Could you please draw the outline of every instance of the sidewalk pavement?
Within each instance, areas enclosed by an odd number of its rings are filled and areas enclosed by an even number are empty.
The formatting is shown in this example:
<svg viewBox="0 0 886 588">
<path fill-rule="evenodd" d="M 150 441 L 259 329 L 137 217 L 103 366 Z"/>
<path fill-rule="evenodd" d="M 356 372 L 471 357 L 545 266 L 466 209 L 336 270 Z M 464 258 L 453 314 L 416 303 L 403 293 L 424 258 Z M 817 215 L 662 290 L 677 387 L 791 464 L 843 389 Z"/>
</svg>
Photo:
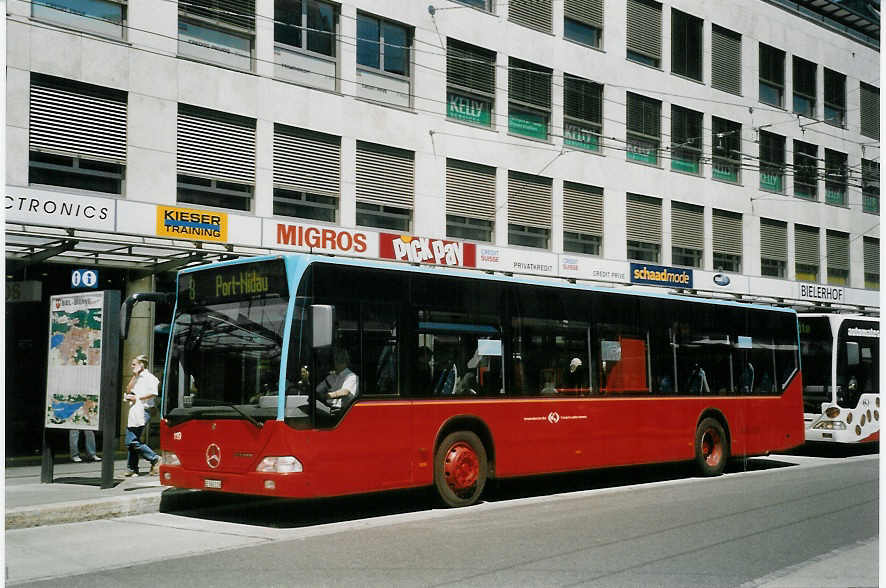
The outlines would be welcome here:
<svg viewBox="0 0 886 588">
<path fill-rule="evenodd" d="M 115 462 L 115 486 L 108 489 L 101 489 L 101 463 L 92 462 L 76 463 L 64 462 L 54 464 L 54 483 L 40 483 L 40 465 L 5 466 L 6 494 L 5 526 L 7 530 L 158 512 L 164 490 L 157 476 L 151 476 L 145 473 L 137 477 L 128 478 L 123 476 L 126 471 L 126 461 L 118 458 Z M 795 588 L 811 586 L 833 587 L 854 586 L 876 586 L 878 582 L 878 537 L 849 546 L 745 584 L 742 588 Z"/>
<path fill-rule="evenodd" d="M 53 473 L 54 483 L 41 483 L 41 465 L 10 466 L 7 462 L 5 469 L 5 526 L 6 530 L 157 512 L 164 489 L 160 484 L 159 476 L 149 476 L 147 467 L 139 477 L 125 478 L 126 460 L 119 459 L 114 462 L 114 487 L 106 489 L 101 488 L 101 462 L 72 463 L 68 462 L 55 463 Z"/>
</svg>

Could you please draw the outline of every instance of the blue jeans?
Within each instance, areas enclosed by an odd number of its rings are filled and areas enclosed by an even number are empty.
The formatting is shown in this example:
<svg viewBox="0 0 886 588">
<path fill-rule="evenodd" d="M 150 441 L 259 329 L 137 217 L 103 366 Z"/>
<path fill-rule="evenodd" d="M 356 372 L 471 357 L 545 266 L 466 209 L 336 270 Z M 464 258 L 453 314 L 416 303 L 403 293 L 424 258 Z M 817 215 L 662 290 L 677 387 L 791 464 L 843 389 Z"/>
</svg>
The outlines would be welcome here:
<svg viewBox="0 0 886 588">
<path fill-rule="evenodd" d="M 149 411 L 145 410 L 145 417 L 146 425 L 137 427 L 128 427 L 126 433 L 125 442 L 129 452 L 128 457 L 128 469 L 135 472 L 138 472 L 139 457 L 142 457 L 152 463 L 158 459 L 157 455 L 147 444 L 141 443 L 141 437 L 149 422 L 150 418 Z"/>
<path fill-rule="evenodd" d="M 93 430 L 83 430 L 85 441 L 86 454 L 90 459 L 94 459 L 96 456 L 96 451 L 95 436 Z M 78 457 L 79 455 L 79 438 L 81 430 L 75 429 L 71 429 L 69 432 L 69 449 L 71 458 Z"/>
</svg>

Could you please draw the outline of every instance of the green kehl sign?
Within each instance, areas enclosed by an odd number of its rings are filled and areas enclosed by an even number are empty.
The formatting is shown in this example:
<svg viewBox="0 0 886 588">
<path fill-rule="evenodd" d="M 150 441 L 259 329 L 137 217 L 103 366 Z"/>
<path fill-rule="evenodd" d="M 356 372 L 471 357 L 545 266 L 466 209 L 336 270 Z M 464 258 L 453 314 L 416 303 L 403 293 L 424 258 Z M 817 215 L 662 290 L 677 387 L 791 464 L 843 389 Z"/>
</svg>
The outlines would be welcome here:
<svg viewBox="0 0 886 588">
<path fill-rule="evenodd" d="M 509 132 L 537 139 L 543 140 L 547 139 L 547 120 L 544 116 L 532 113 L 519 111 L 509 113 Z"/>
</svg>

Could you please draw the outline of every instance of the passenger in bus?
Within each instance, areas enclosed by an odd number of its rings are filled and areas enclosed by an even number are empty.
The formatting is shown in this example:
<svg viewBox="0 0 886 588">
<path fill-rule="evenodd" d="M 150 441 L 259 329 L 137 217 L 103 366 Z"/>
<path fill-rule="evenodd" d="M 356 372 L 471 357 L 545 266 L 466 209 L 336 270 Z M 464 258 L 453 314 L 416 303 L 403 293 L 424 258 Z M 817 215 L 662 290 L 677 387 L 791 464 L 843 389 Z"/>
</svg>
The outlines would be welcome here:
<svg viewBox="0 0 886 588">
<path fill-rule="evenodd" d="M 317 398 L 335 412 L 343 410 L 353 402 L 358 393 L 358 376 L 349 369 L 350 358 L 346 349 L 336 348 L 334 355 L 334 369 L 316 388 Z"/>
<path fill-rule="evenodd" d="M 565 393 L 572 395 L 580 395 L 588 393 L 586 373 L 582 360 L 578 357 L 573 357 L 570 362 L 564 377 L 564 382 Z"/>
<path fill-rule="evenodd" d="M 413 384 L 417 394 L 422 395 L 431 394 L 434 382 L 431 364 L 433 354 L 430 348 L 424 345 L 419 347 L 416 357 L 416 365 L 414 373 L 414 380 Z"/>
<path fill-rule="evenodd" d="M 740 386 L 739 390 L 740 394 L 747 395 L 754 393 L 754 386 L 755 370 L 753 365 L 751 362 L 747 362 L 742 371 L 740 379 Z"/>
<path fill-rule="evenodd" d="M 701 395 L 710 393 L 710 389 L 704 369 L 697 363 L 694 366 L 690 376 L 687 388 L 690 395 Z"/>
</svg>

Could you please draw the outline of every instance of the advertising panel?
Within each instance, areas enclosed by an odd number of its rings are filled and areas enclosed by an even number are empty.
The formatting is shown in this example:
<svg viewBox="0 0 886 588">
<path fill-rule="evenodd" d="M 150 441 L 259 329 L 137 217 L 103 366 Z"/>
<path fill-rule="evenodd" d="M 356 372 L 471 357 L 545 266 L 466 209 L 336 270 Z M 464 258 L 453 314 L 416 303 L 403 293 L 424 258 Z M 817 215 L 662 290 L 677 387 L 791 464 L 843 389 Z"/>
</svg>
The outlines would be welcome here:
<svg viewBox="0 0 886 588">
<path fill-rule="evenodd" d="M 471 268 L 477 267 L 476 262 L 476 245 L 472 243 L 465 243 L 447 240 L 386 233 L 379 233 L 379 258 L 393 260 Z"/>
<path fill-rule="evenodd" d="M 379 247 L 379 232 L 358 229 L 346 229 L 333 226 L 311 225 L 278 221 L 266 218 L 263 222 L 262 239 L 262 246 L 270 248 L 370 258 L 378 257 Z"/>
<path fill-rule="evenodd" d="M 795 283 L 796 293 L 796 298 L 807 301 L 837 303 L 845 303 L 845 288 L 838 286 L 832 286 L 814 283 L 805 282 Z"/>
<path fill-rule="evenodd" d="M 7 222 L 35 225 L 52 226 L 115 232 L 116 200 L 111 199 L 8 186 L 5 198 L 5 213 Z"/>
<path fill-rule="evenodd" d="M 630 282 L 638 284 L 644 284 L 677 288 L 693 288 L 693 270 L 685 268 L 678 268 L 654 265 L 643 263 L 630 263 Z"/>
<path fill-rule="evenodd" d="M 104 292 L 91 292 L 80 294 L 59 295 L 50 297 L 49 335 L 45 413 L 45 427 L 50 428 L 99 430 L 99 404 L 102 379 L 102 321 L 104 309 Z"/>
<path fill-rule="evenodd" d="M 458 120 L 488 127 L 491 123 L 492 118 L 491 113 L 491 101 L 449 91 L 447 94 L 447 117 Z"/>
<path fill-rule="evenodd" d="M 156 213 L 156 235 L 160 237 L 217 242 L 228 242 L 228 217 L 226 213 L 195 209 L 164 206 L 157 206 Z"/>
<path fill-rule="evenodd" d="M 483 245 L 477 245 L 477 268 L 484 270 L 537 275 L 556 276 L 558 271 L 558 260 L 555 254 L 542 251 L 532 251 L 520 249 L 514 249 Z"/>
<path fill-rule="evenodd" d="M 568 255 L 559 255 L 559 276 L 572 279 L 625 283 L 629 283 L 629 266 L 628 262 L 623 262 Z"/>
</svg>

